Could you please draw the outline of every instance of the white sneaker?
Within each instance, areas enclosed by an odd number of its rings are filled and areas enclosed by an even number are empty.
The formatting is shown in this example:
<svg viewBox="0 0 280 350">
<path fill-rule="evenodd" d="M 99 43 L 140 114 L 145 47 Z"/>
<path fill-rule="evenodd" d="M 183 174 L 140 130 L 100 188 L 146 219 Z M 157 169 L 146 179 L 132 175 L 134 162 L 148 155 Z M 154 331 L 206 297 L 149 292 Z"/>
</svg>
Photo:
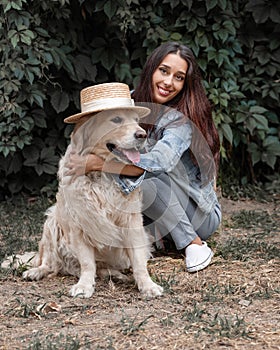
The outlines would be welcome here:
<svg viewBox="0 0 280 350">
<path fill-rule="evenodd" d="M 185 251 L 186 255 L 186 267 L 188 272 L 194 272 L 199 271 L 205 268 L 209 265 L 214 254 L 213 252 L 208 246 L 206 242 L 202 242 L 202 245 L 192 244 L 186 247 Z"/>
</svg>

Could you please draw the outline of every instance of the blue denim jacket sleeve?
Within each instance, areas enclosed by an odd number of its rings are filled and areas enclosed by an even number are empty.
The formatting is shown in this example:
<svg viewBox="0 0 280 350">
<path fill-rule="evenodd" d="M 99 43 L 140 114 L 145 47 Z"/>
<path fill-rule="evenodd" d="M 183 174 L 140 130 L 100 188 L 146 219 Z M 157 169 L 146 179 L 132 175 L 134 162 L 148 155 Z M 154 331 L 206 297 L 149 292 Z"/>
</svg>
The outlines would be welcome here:
<svg viewBox="0 0 280 350">
<path fill-rule="evenodd" d="M 149 152 L 141 155 L 140 162 L 135 164 L 136 165 L 150 172 L 170 172 L 177 164 L 180 160 L 184 152 L 189 148 L 191 141 L 191 128 L 189 124 L 184 124 L 175 128 L 166 128 L 163 132 L 162 137 L 154 146 Z"/>
</svg>

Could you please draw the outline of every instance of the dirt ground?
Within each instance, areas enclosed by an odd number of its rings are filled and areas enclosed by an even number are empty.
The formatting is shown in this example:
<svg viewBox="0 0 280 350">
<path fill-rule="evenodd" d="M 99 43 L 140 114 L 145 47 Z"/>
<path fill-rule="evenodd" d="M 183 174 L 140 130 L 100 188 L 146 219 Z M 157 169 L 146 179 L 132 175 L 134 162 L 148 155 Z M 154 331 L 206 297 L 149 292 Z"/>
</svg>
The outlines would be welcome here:
<svg viewBox="0 0 280 350">
<path fill-rule="evenodd" d="M 222 198 L 223 218 L 223 225 L 209 242 L 215 253 L 212 263 L 207 269 L 195 274 L 186 273 L 182 256 L 171 252 L 167 255 L 157 254 L 155 258 L 149 261 L 149 270 L 154 279 L 164 287 L 165 291 L 162 297 L 152 300 L 142 299 L 132 280 L 127 283 L 109 280 L 97 280 L 96 293 L 89 299 L 70 298 L 67 292 L 75 281 L 74 277 L 58 277 L 35 282 L 23 281 L 20 276 L 9 274 L 1 279 L 0 308 L 0 349 L 108 349 L 112 350 L 135 349 L 143 350 L 164 349 L 196 350 L 201 349 L 235 349 L 254 350 L 280 349 L 280 309 L 279 258 L 273 249 L 279 245 L 279 229 L 271 229 L 266 232 L 265 224 L 260 221 L 260 226 L 246 227 L 246 218 L 242 228 L 236 227 L 232 222 L 232 216 L 242 211 L 266 213 L 262 218 L 271 217 L 279 225 L 279 200 L 263 203 L 252 201 L 233 201 Z M 238 246 L 239 241 L 246 242 L 247 246 L 253 253 L 247 254 L 242 252 L 242 245 Z M 244 258 L 229 252 L 235 248 L 244 254 Z M 259 254 L 254 254 L 254 249 L 258 250 Z"/>
</svg>

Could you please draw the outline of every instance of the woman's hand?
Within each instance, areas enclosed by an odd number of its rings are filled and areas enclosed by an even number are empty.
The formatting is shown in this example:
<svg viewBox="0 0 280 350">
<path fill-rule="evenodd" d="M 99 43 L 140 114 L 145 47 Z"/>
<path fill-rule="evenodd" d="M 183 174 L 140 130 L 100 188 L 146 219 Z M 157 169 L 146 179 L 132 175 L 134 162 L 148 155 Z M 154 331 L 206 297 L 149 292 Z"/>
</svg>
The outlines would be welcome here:
<svg viewBox="0 0 280 350">
<path fill-rule="evenodd" d="M 66 166 L 68 170 L 65 175 L 72 176 L 74 180 L 75 179 L 79 176 L 85 175 L 86 174 L 92 171 L 101 170 L 103 166 L 104 162 L 102 159 L 94 154 L 90 154 L 86 156 L 82 156 L 77 154 L 78 153 L 71 152 L 69 156 L 67 163 L 66 161 Z"/>
</svg>

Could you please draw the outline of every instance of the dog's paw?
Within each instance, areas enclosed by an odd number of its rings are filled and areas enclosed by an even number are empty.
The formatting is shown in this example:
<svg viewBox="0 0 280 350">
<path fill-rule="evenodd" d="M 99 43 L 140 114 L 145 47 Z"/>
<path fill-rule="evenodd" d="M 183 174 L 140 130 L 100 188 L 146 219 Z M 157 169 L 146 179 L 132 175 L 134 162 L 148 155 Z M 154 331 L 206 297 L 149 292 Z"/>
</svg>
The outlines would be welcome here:
<svg viewBox="0 0 280 350">
<path fill-rule="evenodd" d="M 32 268 L 26 271 L 24 271 L 22 275 L 23 279 L 30 280 L 37 280 L 37 281 L 41 279 L 45 276 L 48 275 L 49 271 L 48 269 L 42 267 L 38 267 L 36 268 Z"/>
<path fill-rule="evenodd" d="M 92 285 L 86 285 L 77 283 L 73 286 L 72 287 L 70 291 L 70 296 L 75 297 L 86 298 L 90 298 L 94 292 L 95 290 L 94 286 Z"/>
<path fill-rule="evenodd" d="M 149 299 L 161 296 L 163 293 L 163 288 L 157 284 L 151 281 L 148 283 L 144 284 L 140 290 L 141 294 L 146 298 Z"/>
</svg>

